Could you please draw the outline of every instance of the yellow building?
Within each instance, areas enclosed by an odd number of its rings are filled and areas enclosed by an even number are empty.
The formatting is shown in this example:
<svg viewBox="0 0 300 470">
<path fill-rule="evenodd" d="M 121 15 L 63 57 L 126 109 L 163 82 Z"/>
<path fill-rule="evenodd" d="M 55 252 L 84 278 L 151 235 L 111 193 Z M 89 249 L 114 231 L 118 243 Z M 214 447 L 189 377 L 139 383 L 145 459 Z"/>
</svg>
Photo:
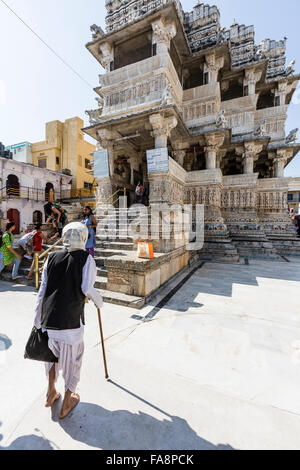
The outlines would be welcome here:
<svg viewBox="0 0 300 470">
<path fill-rule="evenodd" d="M 93 174 L 89 174 L 90 167 L 90 163 L 93 159 L 92 153 L 96 150 L 95 146 L 84 140 L 84 136 L 81 130 L 84 125 L 83 120 L 77 117 L 65 120 L 65 122 L 55 121 L 46 123 L 46 140 L 32 145 L 32 161 L 33 165 L 55 171 L 69 170 L 73 178 L 72 185 L 72 189 L 87 189 L 92 188 L 94 180 Z"/>
</svg>

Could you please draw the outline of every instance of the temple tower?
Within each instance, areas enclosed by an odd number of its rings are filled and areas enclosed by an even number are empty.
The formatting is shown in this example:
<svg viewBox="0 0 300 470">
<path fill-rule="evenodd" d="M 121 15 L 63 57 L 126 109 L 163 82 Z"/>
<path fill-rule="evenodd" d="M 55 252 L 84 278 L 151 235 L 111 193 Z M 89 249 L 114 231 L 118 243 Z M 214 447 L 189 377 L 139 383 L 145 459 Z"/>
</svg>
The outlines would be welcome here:
<svg viewBox="0 0 300 470">
<path fill-rule="evenodd" d="M 99 142 L 99 147 L 108 151 L 108 173 L 98 180 L 99 187 L 98 200 L 104 204 L 116 190 L 126 187 L 129 206 L 134 200 L 134 188 L 140 179 L 149 189 L 149 203 L 203 204 L 205 208 L 205 247 L 200 257 L 237 262 L 239 255 L 276 257 L 281 253 L 300 254 L 300 247 L 286 211 L 288 182 L 284 177 L 284 167 L 298 154 L 297 129 L 286 133 L 287 110 L 299 80 L 294 62 L 286 66 L 286 40 L 273 41 L 268 39 L 256 45 L 254 26 L 234 24 L 228 29 L 222 28 L 220 12 L 216 6 L 199 3 L 188 13 L 184 12 L 180 0 L 107 0 L 106 32 L 96 25 L 92 27 L 93 37 L 86 47 L 106 71 L 99 76 L 97 109 L 89 111 L 90 125 L 84 131 Z M 148 172 L 146 154 L 150 149 L 168 149 L 169 160 L 168 169 L 160 172 Z M 158 244 L 157 248 L 169 252 L 175 249 L 173 245 L 165 246 Z"/>
</svg>

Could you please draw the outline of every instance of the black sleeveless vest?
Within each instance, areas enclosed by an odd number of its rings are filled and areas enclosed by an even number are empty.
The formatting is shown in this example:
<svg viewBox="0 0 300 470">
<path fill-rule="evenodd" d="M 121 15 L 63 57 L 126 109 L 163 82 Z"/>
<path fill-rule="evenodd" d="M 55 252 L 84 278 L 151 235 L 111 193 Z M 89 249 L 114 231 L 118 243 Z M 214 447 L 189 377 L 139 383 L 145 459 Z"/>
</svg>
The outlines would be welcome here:
<svg viewBox="0 0 300 470">
<path fill-rule="evenodd" d="M 80 327 L 80 319 L 84 325 L 85 323 L 84 315 L 85 297 L 81 289 L 82 281 L 82 272 L 87 260 L 89 254 L 82 250 L 75 251 L 70 253 L 65 250 L 53 253 L 49 256 L 47 270 L 47 285 L 42 307 L 41 323 L 43 328 L 51 330 L 55 330 L 76 329 Z"/>
</svg>

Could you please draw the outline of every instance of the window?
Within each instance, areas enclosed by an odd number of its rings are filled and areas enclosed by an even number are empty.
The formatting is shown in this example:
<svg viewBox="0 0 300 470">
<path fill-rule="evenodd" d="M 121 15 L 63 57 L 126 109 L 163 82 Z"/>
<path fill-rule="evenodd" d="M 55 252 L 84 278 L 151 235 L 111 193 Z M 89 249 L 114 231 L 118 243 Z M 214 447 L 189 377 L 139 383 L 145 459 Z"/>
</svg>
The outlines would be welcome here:
<svg viewBox="0 0 300 470">
<path fill-rule="evenodd" d="M 293 201 L 293 194 L 288 194 L 288 201 Z"/>
<path fill-rule="evenodd" d="M 298 195 L 298 202 L 300 202 L 300 192 Z"/>
<path fill-rule="evenodd" d="M 84 189 L 92 189 L 93 188 L 93 184 L 91 183 L 84 182 Z"/>
<path fill-rule="evenodd" d="M 60 165 L 60 158 L 58 157 L 56 157 L 56 165 Z"/>
<path fill-rule="evenodd" d="M 90 164 L 91 163 L 90 160 L 86 159 L 85 160 L 85 168 L 89 170 L 91 169 Z"/>
<path fill-rule="evenodd" d="M 203 84 L 205 85 L 209 84 L 209 73 L 207 72 L 205 72 L 203 76 Z"/>
<path fill-rule="evenodd" d="M 43 169 L 47 168 L 47 159 L 45 158 L 43 159 L 39 159 L 38 162 L 38 167 L 41 168 L 45 168 Z"/>
<path fill-rule="evenodd" d="M 280 106 L 280 98 L 281 97 L 277 96 L 275 98 L 275 104 L 276 108 L 278 106 Z"/>
</svg>

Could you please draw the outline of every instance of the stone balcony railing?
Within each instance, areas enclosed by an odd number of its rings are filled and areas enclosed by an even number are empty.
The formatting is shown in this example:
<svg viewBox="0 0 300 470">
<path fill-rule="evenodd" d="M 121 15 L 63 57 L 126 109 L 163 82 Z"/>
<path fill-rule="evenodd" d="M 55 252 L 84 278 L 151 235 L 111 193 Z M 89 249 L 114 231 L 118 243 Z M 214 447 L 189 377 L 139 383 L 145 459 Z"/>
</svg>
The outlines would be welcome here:
<svg viewBox="0 0 300 470">
<path fill-rule="evenodd" d="M 254 122 L 257 100 L 259 95 L 255 95 L 251 96 L 247 96 L 221 102 L 221 109 L 225 111 L 226 118 L 228 122 L 228 127 L 232 128 L 232 133 L 237 134 L 245 132 L 249 132 L 253 131 L 254 127 Z"/>
<path fill-rule="evenodd" d="M 214 83 L 205 85 L 183 91 L 183 117 L 186 124 L 189 128 L 202 126 L 214 122 L 220 109 L 220 88 L 218 83 Z"/>
<path fill-rule="evenodd" d="M 182 104 L 182 87 L 172 61 L 169 55 L 165 54 L 149 58 L 139 62 L 108 73 L 99 77 L 101 88 L 101 92 L 104 98 L 104 105 L 103 112 L 101 117 L 107 119 L 110 117 L 121 117 L 123 113 L 126 115 L 157 107 L 161 104 L 164 97 L 164 92 L 167 85 L 171 85 L 172 103 L 176 104 L 181 111 Z"/>
<path fill-rule="evenodd" d="M 254 119 L 255 121 L 255 126 L 261 122 L 262 120 L 266 120 L 266 134 L 273 139 L 281 139 L 285 138 L 285 125 L 287 117 L 287 111 L 288 107 L 287 105 L 281 106 L 262 109 L 256 111 Z"/>
</svg>

